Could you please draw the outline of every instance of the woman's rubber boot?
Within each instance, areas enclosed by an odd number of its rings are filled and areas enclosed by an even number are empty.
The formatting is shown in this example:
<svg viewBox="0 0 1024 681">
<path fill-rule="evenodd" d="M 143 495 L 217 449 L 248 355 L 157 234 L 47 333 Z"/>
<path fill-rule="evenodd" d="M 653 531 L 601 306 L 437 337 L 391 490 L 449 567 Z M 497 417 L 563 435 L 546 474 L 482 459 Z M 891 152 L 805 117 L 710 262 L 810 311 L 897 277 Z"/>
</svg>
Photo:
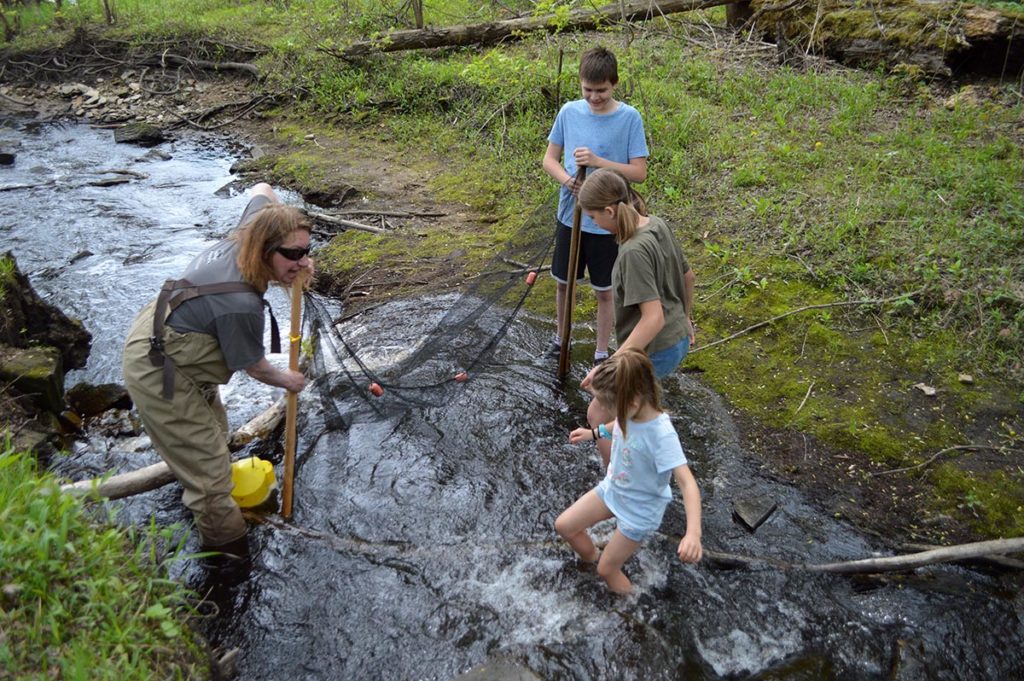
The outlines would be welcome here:
<svg viewBox="0 0 1024 681">
<path fill-rule="evenodd" d="M 210 552 L 214 554 L 203 559 L 203 563 L 208 575 L 208 579 L 218 581 L 227 586 L 237 584 L 247 579 L 251 571 L 251 557 L 248 534 L 221 545 L 204 545 L 201 550 L 205 552 Z"/>
</svg>

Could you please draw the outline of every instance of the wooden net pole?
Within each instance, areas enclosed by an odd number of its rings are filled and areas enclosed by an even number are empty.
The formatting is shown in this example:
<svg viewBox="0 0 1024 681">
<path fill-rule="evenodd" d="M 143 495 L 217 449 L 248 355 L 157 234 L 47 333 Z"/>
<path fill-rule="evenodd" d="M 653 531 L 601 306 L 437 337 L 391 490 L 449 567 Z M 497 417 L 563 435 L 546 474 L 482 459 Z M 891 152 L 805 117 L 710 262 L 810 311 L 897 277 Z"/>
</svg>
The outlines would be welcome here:
<svg viewBox="0 0 1024 681">
<path fill-rule="evenodd" d="M 292 512 L 292 502 L 294 467 L 296 444 L 297 392 L 287 391 L 285 441 L 284 471 L 282 491 L 282 516 L 286 519 L 290 519 Z M 291 290 L 291 319 L 289 339 L 289 370 L 298 371 L 299 354 L 301 342 L 301 317 L 302 295 L 305 277 L 301 271 L 293 282 Z"/>
<path fill-rule="evenodd" d="M 558 371 L 558 378 L 563 378 L 567 375 L 569 366 L 569 357 L 572 322 L 575 304 L 575 288 L 579 258 L 582 210 L 577 197 L 574 203 L 573 221 L 566 281 L 565 299 L 563 300 L 562 317 L 563 324 L 560 330 L 560 347 Z M 578 191 L 586 176 L 586 166 L 579 166 L 575 178 L 574 188 Z"/>
</svg>

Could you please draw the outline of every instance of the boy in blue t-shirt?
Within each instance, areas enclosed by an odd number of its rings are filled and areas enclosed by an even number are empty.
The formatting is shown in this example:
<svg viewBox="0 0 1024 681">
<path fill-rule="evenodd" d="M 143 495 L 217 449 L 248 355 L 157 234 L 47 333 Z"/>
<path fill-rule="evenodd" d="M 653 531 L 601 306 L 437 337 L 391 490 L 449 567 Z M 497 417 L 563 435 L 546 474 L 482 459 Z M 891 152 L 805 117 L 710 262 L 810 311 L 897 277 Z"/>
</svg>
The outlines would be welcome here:
<svg viewBox="0 0 1024 681">
<path fill-rule="evenodd" d="M 548 350 L 551 355 L 559 354 L 563 325 L 563 308 L 566 292 L 571 229 L 577 186 L 575 178 L 578 167 L 599 168 L 609 167 L 617 170 L 631 182 L 638 183 L 646 180 L 648 151 L 641 116 L 635 108 L 614 99 L 614 91 L 618 81 L 616 56 L 600 46 L 584 53 L 578 70 L 583 98 L 566 103 L 559 112 L 548 137 L 548 146 L 543 159 L 543 169 L 561 185 L 557 217 L 558 227 L 551 272 L 557 283 L 556 292 L 557 333 Z M 614 322 L 611 273 L 618 249 L 614 235 L 600 228 L 588 216 L 582 216 L 579 261 L 575 279 L 581 281 L 586 270 L 597 299 L 597 331 L 595 363 L 608 357 L 608 345 Z"/>
</svg>

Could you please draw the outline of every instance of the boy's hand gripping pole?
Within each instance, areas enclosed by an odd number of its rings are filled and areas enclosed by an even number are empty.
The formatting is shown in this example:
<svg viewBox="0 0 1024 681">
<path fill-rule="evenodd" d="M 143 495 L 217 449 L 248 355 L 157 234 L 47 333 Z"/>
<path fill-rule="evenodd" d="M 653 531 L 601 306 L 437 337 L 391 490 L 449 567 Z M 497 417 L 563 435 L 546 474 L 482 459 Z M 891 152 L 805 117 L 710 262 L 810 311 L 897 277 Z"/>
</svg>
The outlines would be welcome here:
<svg viewBox="0 0 1024 681">
<path fill-rule="evenodd" d="M 282 493 L 282 518 L 290 519 L 292 512 L 292 497 L 296 440 L 297 400 L 297 393 L 287 390 L 284 471 Z M 301 340 L 301 317 L 302 295 L 305 279 L 305 273 L 300 271 L 291 287 L 291 315 L 289 355 L 289 370 L 298 371 L 298 363 Z"/>
<path fill-rule="evenodd" d="M 568 374 L 571 331 L 575 302 L 575 287 L 579 256 L 581 236 L 581 222 L 582 212 L 577 195 L 574 202 L 573 220 L 566 283 L 566 288 L 561 317 L 564 324 L 560 330 L 560 348 L 558 370 L 558 378 L 563 378 Z M 579 166 L 574 182 L 574 189 L 578 191 L 586 176 L 586 166 Z"/>
</svg>

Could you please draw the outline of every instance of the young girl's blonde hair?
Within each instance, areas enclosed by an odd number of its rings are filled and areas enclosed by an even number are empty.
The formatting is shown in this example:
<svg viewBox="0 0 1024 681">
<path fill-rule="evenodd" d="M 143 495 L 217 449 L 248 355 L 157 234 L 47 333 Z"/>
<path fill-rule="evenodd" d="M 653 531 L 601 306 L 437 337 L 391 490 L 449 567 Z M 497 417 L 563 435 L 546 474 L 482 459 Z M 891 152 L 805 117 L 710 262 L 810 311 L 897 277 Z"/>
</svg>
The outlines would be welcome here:
<svg viewBox="0 0 1024 681">
<path fill-rule="evenodd" d="M 256 212 L 255 216 L 235 232 L 232 236 L 239 244 L 237 263 L 244 279 L 261 292 L 265 292 L 269 283 L 275 278 L 271 262 L 275 250 L 283 244 L 291 234 L 297 231 L 311 232 L 311 222 L 300 210 L 272 202 Z"/>
<path fill-rule="evenodd" d="M 591 385 L 595 395 L 606 407 L 614 406 L 617 422 L 625 438 L 627 414 L 632 404 L 638 401 L 640 405 L 649 404 L 659 411 L 664 411 L 661 401 L 661 387 L 655 376 L 653 366 L 645 351 L 632 348 L 627 348 L 617 352 L 599 365 L 591 379 Z"/>
<path fill-rule="evenodd" d="M 616 241 L 620 244 L 632 238 L 638 227 L 639 217 L 647 214 L 646 204 L 642 197 L 632 188 L 628 180 L 616 170 L 608 168 L 601 168 L 588 175 L 580 189 L 577 199 L 582 210 L 602 210 L 607 207 L 612 206 L 616 208 Z"/>
</svg>

